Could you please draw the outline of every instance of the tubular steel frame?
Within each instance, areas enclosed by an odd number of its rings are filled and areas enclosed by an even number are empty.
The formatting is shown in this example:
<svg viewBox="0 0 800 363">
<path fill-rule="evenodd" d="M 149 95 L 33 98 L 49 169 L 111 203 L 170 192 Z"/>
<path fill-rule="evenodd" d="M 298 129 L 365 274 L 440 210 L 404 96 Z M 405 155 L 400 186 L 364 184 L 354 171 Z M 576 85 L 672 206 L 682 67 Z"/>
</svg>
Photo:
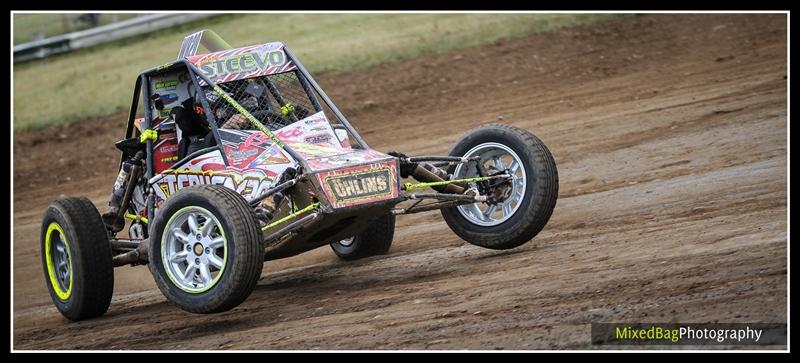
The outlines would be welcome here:
<svg viewBox="0 0 800 363">
<path fill-rule="evenodd" d="M 143 129 L 150 129 L 153 118 L 150 97 L 150 77 L 156 75 L 182 68 L 189 72 L 196 90 L 200 88 L 197 76 L 216 93 L 243 115 L 254 127 L 263 133 L 296 160 L 303 168 L 307 168 L 307 163 L 297 152 L 283 142 L 227 93 L 189 61 L 184 58 L 146 70 L 137 77 L 125 138 L 132 137 L 134 121 L 140 96 L 143 103 L 144 113 Z M 476 162 L 480 177 L 474 178 L 403 184 L 397 203 L 408 200 L 417 200 L 411 207 L 390 209 L 393 214 L 408 214 L 486 201 L 486 195 L 474 195 L 439 193 L 406 193 L 412 189 L 423 188 L 454 183 L 483 182 L 508 176 L 504 174 L 488 176 L 482 175 L 478 157 L 469 158 L 453 156 L 415 156 L 417 157 L 399 158 L 401 162 L 428 162 L 447 165 Z M 289 48 L 284 45 L 284 50 L 289 60 L 295 64 L 296 70 L 303 77 L 298 77 L 302 86 L 315 108 L 322 108 L 316 96 L 318 95 L 340 122 L 337 126 L 345 129 L 361 148 L 368 149 L 368 145 Z M 262 237 L 266 241 L 282 240 L 284 234 L 291 233 L 319 219 L 321 204 L 316 202 L 262 227 L 263 232 L 286 221 L 290 223 L 279 230 Z M 143 176 L 147 179 L 147 188 L 153 188 L 154 179 L 153 141 L 149 139 L 146 142 L 146 171 Z M 252 206 L 267 196 L 290 188 L 296 184 L 297 177 L 275 186 L 250 202 Z M 211 111 L 206 114 L 218 148 L 222 151 L 222 145 L 215 116 Z M 148 221 L 154 220 L 154 193 L 150 192 L 146 201 Z M 125 250 L 134 248 L 135 241 L 115 239 L 115 247 Z M 210 110 L 207 97 L 199 97 L 205 110 Z M 142 246 L 127 253 L 138 257 Z M 436 200 L 440 202 L 417 206 L 424 200 Z M 224 162 L 228 163 L 225 153 L 221 152 Z M 186 161 L 178 160 L 176 165 Z M 124 160 L 120 160 L 121 167 Z M 299 219 L 302 214 L 307 214 Z"/>
</svg>

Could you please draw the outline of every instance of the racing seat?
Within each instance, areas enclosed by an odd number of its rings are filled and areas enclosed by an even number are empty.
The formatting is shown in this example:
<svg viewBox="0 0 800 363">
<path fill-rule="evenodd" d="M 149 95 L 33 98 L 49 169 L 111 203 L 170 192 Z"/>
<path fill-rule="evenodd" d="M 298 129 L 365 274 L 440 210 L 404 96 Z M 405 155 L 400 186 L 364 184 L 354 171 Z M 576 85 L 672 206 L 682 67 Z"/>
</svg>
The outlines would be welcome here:
<svg viewBox="0 0 800 363">
<path fill-rule="evenodd" d="M 179 160 L 196 151 L 208 148 L 216 145 L 216 141 L 214 137 L 212 132 L 210 132 L 201 138 L 195 136 L 183 137 L 179 143 Z"/>
<path fill-rule="evenodd" d="M 203 114 L 202 108 L 196 108 L 192 98 L 188 98 L 179 106 L 174 107 L 170 112 L 176 124 L 180 130 L 180 140 L 178 146 L 178 160 L 181 160 L 193 152 L 216 145 L 216 141 Z"/>
</svg>

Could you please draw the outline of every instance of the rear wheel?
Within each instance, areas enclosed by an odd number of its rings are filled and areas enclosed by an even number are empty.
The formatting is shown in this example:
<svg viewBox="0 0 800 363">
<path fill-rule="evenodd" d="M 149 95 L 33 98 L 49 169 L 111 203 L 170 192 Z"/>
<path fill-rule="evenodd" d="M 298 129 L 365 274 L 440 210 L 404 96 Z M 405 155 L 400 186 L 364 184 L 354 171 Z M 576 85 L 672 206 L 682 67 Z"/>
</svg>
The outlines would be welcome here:
<svg viewBox="0 0 800 363">
<path fill-rule="evenodd" d="M 460 237 L 470 243 L 483 247 L 494 249 L 509 249 L 523 244 L 530 240 L 542 230 L 548 221 L 555 207 L 558 193 L 558 176 L 555 162 L 550 152 L 541 140 L 526 130 L 506 125 L 490 124 L 471 131 L 457 143 L 451 151 L 449 155 L 471 157 L 478 156 L 487 173 L 504 173 L 510 175 L 510 180 L 497 186 L 493 191 L 492 199 L 486 202 L 459 206 L 442 210 L 443 217 L 450 228 Z M 467 166 L 460 164 L 450 170 L 454 178 L 469 178 L 478 176 L 477 168 L 472 163 Z"/>
<path fill-rule="evenodd" d="M 379 255 L 388 253 L 392 243 L 395 226 L 395 215 L 389 213 L 373 222 L 366 230 L 357 235 L 337 242 L 331 243 L 331 247 L 338 257 L 344 260 L 355 260 L 371 256 Z"/>
<path fill-rule="evenodd" d="M 41 231 L 41 251 L 43 270 L 49 293 L 56 307 L 66 318 L 75 321 L 101 316 L 107 311 L 112 298 L 114 281 L 112 255 L 107 233 L 100 215 L 94 205 L 87 198 L 62 198 L 51 204 L 45 212 Z"/>
<path fill-rule="evenodd" d="M 260 228 L 252 209 L 243 197 L 231 189 L 218 185 L 205 185 L 183 189 L 169 199 L 158 213 L 153 224 L 149 257 L 149 265 L 156 284 L 168 300 L 186 311 L 197 313 L 214 313 L 228 310 L 237 306 L 247 298 L 255 287 L 263 268 L 263 253 Z"/>
</svg>

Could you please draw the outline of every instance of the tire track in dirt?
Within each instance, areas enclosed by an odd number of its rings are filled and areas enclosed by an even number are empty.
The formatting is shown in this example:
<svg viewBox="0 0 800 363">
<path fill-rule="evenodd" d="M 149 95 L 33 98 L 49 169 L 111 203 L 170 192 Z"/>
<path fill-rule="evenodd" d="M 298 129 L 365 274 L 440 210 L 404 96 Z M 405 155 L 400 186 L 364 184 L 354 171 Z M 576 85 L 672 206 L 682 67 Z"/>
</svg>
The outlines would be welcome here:
<svg viewBox="0 0 800 363">
<path fill-rule="evenodd" d="M 117 291 L 108 314 L 100 319 L 68 324 L 49 303 L 38 260 L 38 234 L 41 212 L 57 194 L 87 194 L 99 205 L 104 206 L 118 157 L 110 145 L 122 130 L 105 126 L 122 115 L 88 122 L 76 127 L 15 136 L 14 345 L 16 349 L 462 349 L 541 349 L 588 348 L 591 321 L 781 322 L 786 320 L 787 175 L 786 16 L 763 15 L 657 15 L 637 16 L 378 67 L 362 72 L 325 75 L 318 80 L 374 148 L 421 154 L 446 152 L 466 129 L 497 120 L 534 131 L 551 149 L 559 166 L 561 196 L 550 223 L 534 241 L 511 251 L 490 251 L 466 244 L 449 231 L 437 212 L 400 217 L 391 254 L 351 263 L 340 262 L 327 248 L 268 264 L 256 290 L 246 302 L 230 312 L 206 316 L 188 314 L 167 304 L 144 267 L 117 269 Z M 28 181 L 47 175 L 61 178 L 58 186 Z M 39 170 L 55 155 L 62 159 L 46 172 Z M 90 135 L 77 142 L 69 136 L 79 131 Z M 103 148 L 84 150 L 86 142 Z"/>
</svg>

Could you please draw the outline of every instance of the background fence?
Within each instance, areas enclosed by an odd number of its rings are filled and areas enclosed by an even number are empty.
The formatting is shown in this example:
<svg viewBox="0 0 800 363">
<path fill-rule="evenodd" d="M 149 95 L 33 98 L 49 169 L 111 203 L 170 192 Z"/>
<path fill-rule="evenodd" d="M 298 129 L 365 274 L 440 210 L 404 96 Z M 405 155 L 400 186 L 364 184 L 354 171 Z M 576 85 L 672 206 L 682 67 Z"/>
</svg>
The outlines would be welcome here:
<svg viewBox="0 0 800 363">
<path fill-rule="evenodd" d="M 28 60 L 45 58 L 51 55 L 68 52 L 124 38 L 135 36 L 213 16 L 216 14 L 193 13 L 195 14 L 114 14 L 107 15 L 91 14 L 68 14 L 62 15 L 54 14 L 52 19 L 27 17 L 21 14 L 15 16 L 14 21 L 23 23 L 14 25 L 15 32 L 14 37 L 15 43 L 29 39 L 42 38 L 30 41 L 14 46 L 14 63 L 28 61 Z M 43 38 L 50 34 L 57 34 L 87 26 L 91 28 Z M 42 23 L 41 19 L 48 20 Z"/>
</svg>

